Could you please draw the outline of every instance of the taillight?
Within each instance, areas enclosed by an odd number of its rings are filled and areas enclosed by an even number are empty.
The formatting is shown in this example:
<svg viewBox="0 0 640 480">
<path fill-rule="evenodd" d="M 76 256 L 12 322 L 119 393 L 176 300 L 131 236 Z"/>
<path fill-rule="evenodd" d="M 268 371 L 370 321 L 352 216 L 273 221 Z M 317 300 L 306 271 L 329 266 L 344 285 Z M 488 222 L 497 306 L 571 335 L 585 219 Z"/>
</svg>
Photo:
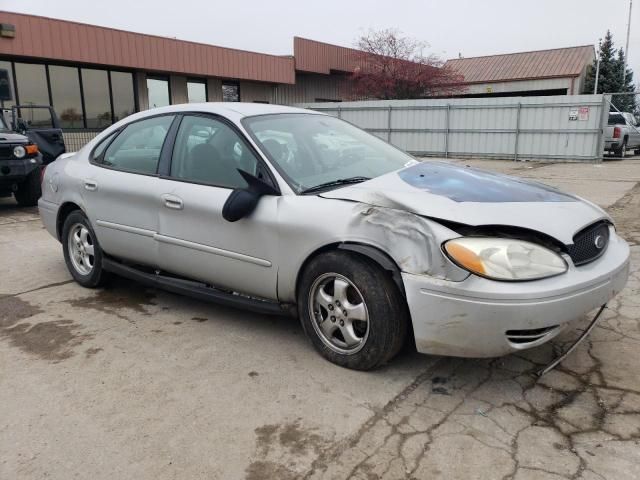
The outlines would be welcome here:
<svg viewBox="0 0 640 480">
<path fill-rule="evenodd" d="M 41 185 L 43 184 L 45 173 L 47 166 L 45 165 L 41 167 L 40 174 L 40 181 Z"/>
<path fill-rule="evenodd" d="M 614 138 L 620 138 L 621 134 L 621 128 L 616 126 L 615 128 L 614 126 L 613 137 Z"/>
</svg>

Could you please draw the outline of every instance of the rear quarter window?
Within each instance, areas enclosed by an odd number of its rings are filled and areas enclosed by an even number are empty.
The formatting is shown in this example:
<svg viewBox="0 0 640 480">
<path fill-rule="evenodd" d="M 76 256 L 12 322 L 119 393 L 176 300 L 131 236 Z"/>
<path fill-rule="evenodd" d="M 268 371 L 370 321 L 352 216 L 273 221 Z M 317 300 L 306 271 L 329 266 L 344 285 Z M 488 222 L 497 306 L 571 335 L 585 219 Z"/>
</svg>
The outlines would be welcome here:
<svg viewBox="0 0 640 480">
<path fill-rule="evenodd" d="M 608 121 L 608 125 L 618 125 L 622 124 L 622 125 L 626 124 L 625 118 L 620 114 L 610 114 L 609 117 Z"/>
<path fill-rule="evenodd" d="M 104 152 L 107 147 L 113 139 L 119 132 L 119 130 L 116 130 L 109 135 L 98 143 L 98 144 L 94 149 L 90 158 L 94 161 L 98 161 Z"/>
</svg>

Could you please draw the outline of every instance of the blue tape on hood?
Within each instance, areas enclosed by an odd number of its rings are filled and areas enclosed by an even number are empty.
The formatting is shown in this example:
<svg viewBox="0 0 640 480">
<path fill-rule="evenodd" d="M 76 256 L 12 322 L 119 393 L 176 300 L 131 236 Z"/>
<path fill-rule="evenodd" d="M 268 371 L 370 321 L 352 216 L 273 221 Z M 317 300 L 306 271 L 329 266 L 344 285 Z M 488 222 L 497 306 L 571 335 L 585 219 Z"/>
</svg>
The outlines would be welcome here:
<svg viewBox="0 0 640 480">
<path fill-rule="evenodd" d="M 578 200 L 574 197 L 561 192 L 549 186 L 508 176 L 450 164 L 437 162 L 423 162 L 403 170 L 397 173 L 403 181 L 416 188 L 427 191 L 432 194 L 443 196 L 457 202 L 474 202 L 491 203 L 514 202 L 574 202 Z"/>
</svg>

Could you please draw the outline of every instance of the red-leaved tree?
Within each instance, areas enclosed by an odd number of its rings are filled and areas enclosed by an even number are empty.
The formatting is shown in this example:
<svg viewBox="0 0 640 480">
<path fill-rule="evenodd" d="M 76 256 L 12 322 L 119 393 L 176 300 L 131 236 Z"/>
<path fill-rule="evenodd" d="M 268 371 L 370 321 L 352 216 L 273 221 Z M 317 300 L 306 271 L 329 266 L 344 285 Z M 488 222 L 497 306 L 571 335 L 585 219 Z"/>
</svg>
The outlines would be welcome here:
<svg viewBox="0 0 640 480">
<path fill-rule="evenodd" d="M 372 30 L 356 42 L 357 67 L 351 77 L 351 93 L 353 98 L 402 99 L 413 99 L 434 96 L 449 96 L 464 92 L 465 88 L 462 84 L 464 78 L 451 69 L 444 66 L 444 62 L 435 55 L 423 55 L 426 44 L 415 39 L 403 36 L 395 28 L 376 31 Z"/>
</svg>

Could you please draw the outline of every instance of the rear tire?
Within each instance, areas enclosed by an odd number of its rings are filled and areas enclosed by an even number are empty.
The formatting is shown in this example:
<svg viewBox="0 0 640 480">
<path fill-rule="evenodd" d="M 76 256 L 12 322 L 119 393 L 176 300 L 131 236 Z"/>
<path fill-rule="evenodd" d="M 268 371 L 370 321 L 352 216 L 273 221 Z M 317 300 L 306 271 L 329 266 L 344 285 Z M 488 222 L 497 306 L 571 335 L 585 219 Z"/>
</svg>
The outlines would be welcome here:
<svg viewBox="0 0 640 480">
<path fill-rule="evenodd" d="M 38 200 L 41 196 L 40 168 L 35 168 L 26 178 L 18 187 L 18 188 L 14 193 L 14 197 L 20 206 L 33 206 L 37 205 Z"/>
<path fill-rule="evenodd" d="M 626 154 L 626 140 L 624 140 L 620 148 L 614 150 L 614 155 L 619 158 L 625 158 Z"/>
<path fill-rule="evenodd" d="M 103 253 L 89 221 L 82 211 L 75 210 L 66 217 L 63 226 L 61 239 L 63 247 L 64 258 L 68 269 L 75 281 L 84 287 L 95 288 L 103 284 L 107 275 L 102 266 Z"/>
<path fill-rule="evenodd" d="M 371 370 L 391 360 L 403 346 L 407 333 L 409 317 L 405 300 L 388 274 L 375 263 L 362 256 L 338 251 L 333 251 L 314 258 L 304 270 L 299 285 L 298 302 L 299 314 L 304 331 L 317 351 L 332 363 L 355 370 Z"/>
</svg>

